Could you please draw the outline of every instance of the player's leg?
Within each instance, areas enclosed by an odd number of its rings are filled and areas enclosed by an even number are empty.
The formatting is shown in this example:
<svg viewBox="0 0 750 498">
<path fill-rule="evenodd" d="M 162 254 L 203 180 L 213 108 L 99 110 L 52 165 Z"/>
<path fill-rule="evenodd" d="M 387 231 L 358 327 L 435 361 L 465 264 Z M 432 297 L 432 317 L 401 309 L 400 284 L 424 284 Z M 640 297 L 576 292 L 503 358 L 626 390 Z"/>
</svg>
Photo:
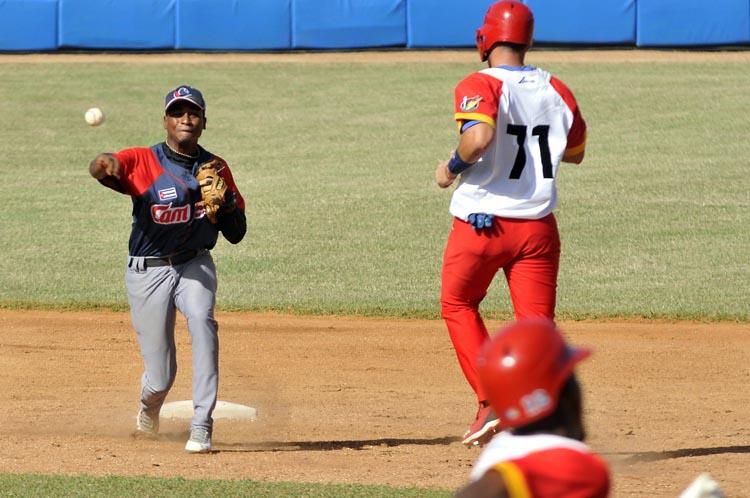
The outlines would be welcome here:
<svg viewBox="0 0 750 498">
<path fill-rule="evenodd" d="M 498 422 L 487 401 L 486 396 L 478 380 L 477 359 L 482 346 L 488 338 L 486 327 L 479 313 L 479 305 L 484 298 L 491 282 L 500 267 L 508 259 L 503 247 L 504 236 L 496 220 L 492 229 L 477 233 L 471 225 L 458 219 L 454 221 L 444 255 L 441 292 L 441 310 L 464 375 L 476 393 L 478 402 L 478 409 L 474 419 L 469 428 L 465 433 L 462 442 L 467 445 L 479 444 L 492 435 Z"/>
<path fill-rule="evenodd" d="M 173 290 L 175 279 L 169 267 L 158 267 L 139 270 L 131 267 L 126 270 L 126 283 L 132 323 L 136 333 L 144 364 L 144 370 L 141 381 L 141 390 L 140 409 L 155 423 L 154 432 L 158 429 L 158 414 L 167 395 L 174 382 L 177 369 L 175 340 L 174 342 L 175 310 L 173 302 Z"/>
<path fill-rule="evenodd" d="M 210 253 L 206 252 L 192 260 L 175 268 L 180 275 L 175 294 L 175 303 L 182 314 L 186 317 L 188 329 L 192 339 L 192 358 L 193 372 L 192 385 L 194 412 L 191 427 L 203 429 L 211 436 L 213 421 L 212 414 L 216 404 L 218 388 L 218 357 L 219 353 L 218 324 L 214 318 L 215 298 L 217 286 L 216 269 Z"/>
<path fill-rule="evenodd" d="M 555 320 L 556 293 L 560 254 L 560 240 L 555 218 L 551 214 L 540 220 L 524 220 L 514 223 L 515 237 L 523 241 L 523 248 L 518 258 L 504 268 L 517 320 L 533 317 L 543 317 Z"/>
<path fill-rule="evenodd" d="M 479 311 L 479 306 L 502 262 L 492 249 L 493 245 L 497 245 L 498 233 L 477 233 L 471 225 L 456 218 L 449 236 L 444 254 L 441 278 L 441 313 L 447 327 L 463 373 L 480 401 L 487 399 L 478 381 L 476 360 L 483 344 L 488 338 L 487 330 Z"/>
</svg>

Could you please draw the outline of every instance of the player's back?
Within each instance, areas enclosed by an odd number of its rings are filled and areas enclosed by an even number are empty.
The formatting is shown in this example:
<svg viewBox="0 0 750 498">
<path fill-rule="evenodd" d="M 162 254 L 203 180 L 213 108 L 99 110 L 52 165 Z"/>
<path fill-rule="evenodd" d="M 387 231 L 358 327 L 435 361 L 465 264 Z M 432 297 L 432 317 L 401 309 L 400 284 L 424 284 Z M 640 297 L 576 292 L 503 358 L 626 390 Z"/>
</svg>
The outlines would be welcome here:
<svg viewBox="0 0 750 498">
<path fill-rule="evenodd" d="M 498 124 L 503 122 L 533 126 L 559 117 L 562 101 L 560 96 L 551 83 L 552 75 L 542 69 L 529 66 L 525 66 L 521 68 L 495 67 L 480 70 L 480 74 L 494 78 L 502 82 L 501 92 L 499 102 Z"/>
<path fill-rule="evenodd" d="M 499 98 L 495 142 L 482 159 L 496 166 L 492 174 L 500 179 L 498 193 L 522 199 L 554 197 L 554 180 L 560 162 L 567 146 L 567 136 L 573 121 L 573 114 L 552 82 L 552 75 L 544 70 L 527 66 L 522 70 L 511 70 L 503 68 L 488 68 L 479 73 L 502 81 Z"/>
<path fill-rule="evenodd" d="M 577 105 L 569 89 L 560 81 L 544 70 L 529 66 L 515 68 L 502 66 L 485 69 L 469 76 L 458 87 L 479 88 L 481 101 L 473 116 L 484 113 L 495 128 L 495 139 L 476 167 L 468 169 L 463 175 L 454 200 L 455 215 L 460 217 L 464 212 L 486 212 L 500 216 L 537 219 L 545 216 L 554 210 L 557 200 L 555 181 L 558 168 L 568 146 L 568 135 L 574 123 Z"/>
<path fill-rule="evenodd" d="M 505 433 L 495 437 L 481 455 L 472 473 L 472 478 L 477 479 L 491 469 L 500 473 L 507 488 L 511 491 L 510 496 L 542 498 L 606 498 L 609 493 L 609 471 L 604 461 L 583 443 L 559 436 L 547 435 L 517 436 Z"/>
</svg>

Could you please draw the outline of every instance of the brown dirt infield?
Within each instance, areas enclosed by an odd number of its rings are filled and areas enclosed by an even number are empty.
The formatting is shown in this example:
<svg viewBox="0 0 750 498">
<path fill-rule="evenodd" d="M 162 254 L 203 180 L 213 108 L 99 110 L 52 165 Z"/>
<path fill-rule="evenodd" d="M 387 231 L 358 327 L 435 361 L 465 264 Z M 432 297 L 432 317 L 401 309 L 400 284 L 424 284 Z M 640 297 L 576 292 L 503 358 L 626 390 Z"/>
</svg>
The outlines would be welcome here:
<svg viewBox="0 0 750 498">
<path fill-rule="evenodd" d="M 286 316 L 270 314 L 220 313 L 221 328 L 221 399 L 257 407 L 260 419 L 243 423 L 218 420 L 215 429 L 215 453 L 195 457 L 182 452 L 187 430 L 184 422 L 164 421 L 158 442 L 132 439 L 141 364 L 128 313 L 103 312 L 0 311 L 0 388 L 6 395 L 0 411 L 3 450 L 0 454 L 0 470 L 15 473 L 175 476 L 188 478 L 391 484 L 453 489 L 463 483 L 479 450 L 464 448 L 457 440 L 473 416 L 474 399 L 459 370 L 449 339 L 441 321 Z M 708 471 L 732 497 L 748 496 L 747 471 L 750 466 L 750 408 L 748 392 L 750 337 L 747 324 L 674 322 L 565 322 L 560 325 L 573 343 L 591 345 L 597 353 L 579 369 L 586 396 L 589 443 L 612 464 L 615 496 L 674 497 L 700 472 Z M 184 321 L 178 322 L 179 373 L 168 401 L 190 399 L 190 347 Z"/>
</svg>

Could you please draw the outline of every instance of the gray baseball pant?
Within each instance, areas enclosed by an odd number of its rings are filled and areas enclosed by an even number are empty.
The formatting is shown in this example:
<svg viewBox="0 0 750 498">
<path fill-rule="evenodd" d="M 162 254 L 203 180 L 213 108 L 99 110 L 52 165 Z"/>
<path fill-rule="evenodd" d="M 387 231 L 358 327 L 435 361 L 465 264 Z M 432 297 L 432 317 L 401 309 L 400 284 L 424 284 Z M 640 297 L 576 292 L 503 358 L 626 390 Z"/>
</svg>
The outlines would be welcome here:
<svg viewBox="0 0 750 498">
<path fill-rule="evenodd" d="M 204 427 L 211 433 L 213 424 L 212 414 L 216 404 L 218 387 L 218 324 L 214 318 L 215 298 L 217 287 L 216 269 L 209 251 L 205 251 L 186 263 L 174 266 L 149 267 L 142 257 L 129 257 L 125 277 L 133 327 L 136 331 L 145 369 L 142 376 L 140 408 L 152 416 L 157 416 L 175 379 L 177 370 L 174 330 L 177 309 L 185 316 L 192 343 L 192 365 L 193 369 L 192 388 L 194 414 L 191 427 Z"/>
</svg>

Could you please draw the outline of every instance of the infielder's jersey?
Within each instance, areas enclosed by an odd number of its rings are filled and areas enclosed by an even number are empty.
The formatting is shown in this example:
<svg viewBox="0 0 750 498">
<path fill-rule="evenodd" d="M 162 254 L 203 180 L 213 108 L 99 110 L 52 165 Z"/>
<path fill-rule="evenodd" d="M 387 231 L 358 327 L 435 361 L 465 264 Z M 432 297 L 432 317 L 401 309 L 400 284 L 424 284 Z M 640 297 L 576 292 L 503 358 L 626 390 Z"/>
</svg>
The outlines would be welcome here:
<svg viewBox="0 0 750 498">
<path fill-rule="evenodd" d="M 582 442 L 556 435 L 538 435 L 518 436 L 504 432 L 493 438 L 483 451 L 473 468 L 471 475 L 471 481 L 477 480 L 490 470 L 496 471 L 501 475 L 510 498 L 605 498 L 609 495 L 610 480 L 608 468 L 605 462 L 595 454 Z"/>
<path fill-rule="evenodd" d="M 113 177 L 106 177 L 101 183 L 117 191 L 130 195 L 133 203 L 133 219 L 129 245 L 129 256 L 162 257 L 189 250 L 211 249 L 215 246 L 218 236 L 218 228 L 208 220 L 202 207 L 195 207 L 201 199 L 198 183 L 194 175 L 199 165 L 215 156 L 201 147 L 199 157 L 191 165 L 183 166 L 169 159 L 160 143 L 151 147 L 131 148 L 113 154 L 121 163 L 120 181 Z M 219 173 L 235 196 L 237 209 L 245 209 L 245 203 L 236 186 L 229 167 L 220 157 L 224 166 Z"/>
<path fill-rule="evenodd" d="M 495 130 L 495 139 L 479 162 L 462 173 L 460 182 L 453 195 L 450 210 L 451 214 L 465 221 L 470 213 L 486 213 L 509 218 L 540 219 L 553 211 L 557 201 L 555 178 L 559 164 L 563 157 L 576 155 L 585 149 L 586 127 L 572 92 L 559 80 L 546 71 L 529 66 L 519 67 L 500 66 L 483 70 L 472 74 L 460 82 L 455 89 L 455 117 L 460 129 L 465 122 L 478 121 L 491 125 Z"/>
</svg>

